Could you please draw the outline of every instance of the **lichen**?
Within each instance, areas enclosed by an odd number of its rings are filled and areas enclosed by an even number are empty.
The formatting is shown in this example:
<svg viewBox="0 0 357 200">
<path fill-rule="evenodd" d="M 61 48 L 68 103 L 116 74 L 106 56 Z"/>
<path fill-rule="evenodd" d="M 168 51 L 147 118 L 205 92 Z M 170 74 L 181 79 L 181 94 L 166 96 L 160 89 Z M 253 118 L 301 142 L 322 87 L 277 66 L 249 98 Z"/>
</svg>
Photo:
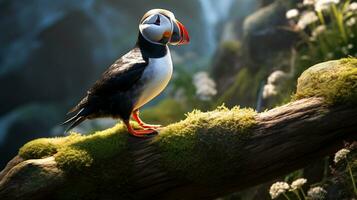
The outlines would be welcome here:
<svg viewBox="0 0 357 200">
<path fill-rule="evenodd" d="M 298 80 L 297 90 L 295 96 L 294 94 L 293 100 L 311 97 L 320 97 L 324 98 L 325 102 L 330 105 L 335 104 L 357 104 L 357 58 L 347 58 L 345 59 L 326 62 L 318 64 L 310 68 L 303 73 Z"/>
<path fill-rule="evenodd" d="M 154 144 L 156 144 L 161 151 L 163 157 L 162 162 L 166 169 L 169 169 L 171 173 L 178 173 L 183 175 L 183 178 L 187 178 L 196 181 L 204 181 L 204 178 L 213 179 L 220 179 L 222 174 L 229 174 L 229 172 L 223 173 L 218 169 L 228 169 L 225 166 L 235 167 L 238 163 L 236 163 L 237 157 L 241 153 L 239 146 L 249 137 L 251 128 L 257 124 L 255 118 L 256 112 L 251 109 L 241 109 L 237 107 L 230 109 L 222 106 L 211 112 L 203 112 L 196 110 L 188 114 L 186 119 L 177 123 L 170 125 L 161 131 L 159 135 L 155 138 Z"/>
<path fill-rule="evenodd" d="M 93 164 L 97 164 L 124 151 L 127 145 L 127 137 L 128 135 L 126 129 L 123 125 L 119 124 L 112 128 L 89 135 L 83 135 L 76 133 L 71 133 L 68 137 L 48 138 L 43 138 L 32 141 L 26 144 L 21 149 L 20 147 L 19 155 L 26 159 L 36 159 L 50 156 L 54 156 L 59 167 L 66 171 L 70 172 L 77 171 L 91 167 Z"/>
</svg>

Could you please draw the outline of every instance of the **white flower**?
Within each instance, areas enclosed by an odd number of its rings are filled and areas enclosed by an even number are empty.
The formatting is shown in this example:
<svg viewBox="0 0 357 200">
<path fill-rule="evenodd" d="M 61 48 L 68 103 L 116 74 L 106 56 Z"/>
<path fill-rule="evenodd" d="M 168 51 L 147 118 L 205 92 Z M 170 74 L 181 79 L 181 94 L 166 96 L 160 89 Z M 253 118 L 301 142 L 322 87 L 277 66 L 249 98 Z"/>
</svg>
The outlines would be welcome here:
<svg viewBox="0 0 357 200">
<path fill-rule="evenodd" d="M 272 96 L 273 96 L 277 95 L 278 91 L 277 93 L 276 86 L 271 84 L 267 84 L 264 86 L 263 93 L 263 98 L 266 99 Z"/>
<path fill-rule="evenodd" d="M 350 19 L 346 21 L 346 25 L 350 27 L 351 27 L 356 24 L 356 19 L 357 18 L 354 17 L 350 18 Z"/>
<path fill-rule="evenodd" d="M 304 6 L 310 6 L 315 4 L 315 0 L 304 0 L 303 3 Z"/>
<path fill-rule="evenodd" d="M 300 178 L 292 182 L 291 186 L 291 190 L 293 191 L 298 189 L 302 187 L 307 181 L 308 180 L 304 178 Z"/>
<path fill-rule="evenodd" d="M 297 27 L 301 30 L 305 29 L 306 27 L 307 26 L 319 20 L 318 19 L 318 18 L 316 14 L 314 13 L 316 12 L 310 11 L 306 11 L 308 12 L 304 12 L 301 16 L 297 24 Z"/>
<path fill-rule="evenodd" d="M 346 155 L 350 153 L 350 150 L 346 149 L 342 149 L 340 150 L 336 153 L 334 158 L 334 162 L 337 163 L 346 158 L 348 156 Z"/>
<path fill-rule="evenodd" d="M 315 188 L 310 188 L 308 192 L 308 197 L 312 200 L 321 200 L 325 199 L 327 193 L 326 189 L 325 191 L 322 187 L 313 187 Z"/>
<path fill-rule="evenodd" d="M 334 4 L 337 4 L 341 1 L 339 0 L 317 0 L 315 4 L 315 10 L 319 12 L 326 10 L 329 8 L 330 8 L 330 6 Z"/>
<path fill-rule="evenodd" d="M 354 2 L 350 4 L 348 8 L 348 10 L 353 12 L 357 11 L 357 2 Z"/>
<path fill-rule="evenodd" d="M 206 101 L 211 100 L 211 98 L 217 94 L 216 85 L 216 84 L 209 76 L 207 72 L 199 72 L 194 75 L 193 82 L 196 88 L 196 94 L 200 100 Z"/>
<path fill-rule="evenodd" d="M 296 9 L 291 9 L 286 12 L 286 17 L 287 19 L 291 19 L 295 18 L 299 15 L 299 11 Z"/>
<path fill-rule="evenodd" d="M 354 45 L 352 44 L 348 44 L 347 48 L 349 49 L 353 49 Z"/>
<path fill-rule="evenodd" d="M 277 182 L 273 184 L 270 188 L 269 192 L 271 196 L 272 199 L 274 199 L 278 197 L 280 195 L 284 193 L 290 188 L 288 183 L 284 182 Z"/>
<path fill-rule="evenodd" d="M 275 85 L 280 81 L 286 78 L 287 76 L 288 75 L 284 72 L 280 70 L 276 70 L 278 71 L 275 71 L 269 75 L 268 80 L 268 84 L 273 84 Z"/>
<path fill-rule="evenodd" d="M 326 30 L 326 26 L 324 25 L 320 25 L 314 29 L 312 33 L 312 34 L 313 39 L 317 39 L 315 38 Z"/>
<path fill-rule="evenodd" d="M 278 94 L 278 89 L 277 85 L 279 85 L 281 81 L 285 79 L 288 75 L 285 72 L 278 70 L 270 74 L 267 80 L 267 84 L 264 86 L 263 91 L 263 98 L 266 99 L 272 96 L 274 96 Z"/>
</svg>

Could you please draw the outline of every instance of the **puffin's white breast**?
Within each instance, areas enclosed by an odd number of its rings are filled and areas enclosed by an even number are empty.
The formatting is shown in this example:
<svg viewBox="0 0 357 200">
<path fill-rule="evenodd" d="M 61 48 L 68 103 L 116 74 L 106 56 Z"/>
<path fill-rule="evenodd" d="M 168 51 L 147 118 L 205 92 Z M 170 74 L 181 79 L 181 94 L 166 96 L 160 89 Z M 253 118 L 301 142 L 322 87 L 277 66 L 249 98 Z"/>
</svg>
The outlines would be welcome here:
<svg viewBox="0 0 357 200">
<path fill-rule="evenodd" d="M 141 78 L 143 81 L 143 88 L 141 93 L 136 103 L 135 104 L 134 109 L 138 109 L 158 95 L 165 89 L 167 85 L 171 78 L 173 71 L 173 66 L 170 52 L 168 48 L 167 54 L 161 58 L 150 58 L 148 62 L 149 62 L 148 66 L 145 69 Z"/>
</svg>

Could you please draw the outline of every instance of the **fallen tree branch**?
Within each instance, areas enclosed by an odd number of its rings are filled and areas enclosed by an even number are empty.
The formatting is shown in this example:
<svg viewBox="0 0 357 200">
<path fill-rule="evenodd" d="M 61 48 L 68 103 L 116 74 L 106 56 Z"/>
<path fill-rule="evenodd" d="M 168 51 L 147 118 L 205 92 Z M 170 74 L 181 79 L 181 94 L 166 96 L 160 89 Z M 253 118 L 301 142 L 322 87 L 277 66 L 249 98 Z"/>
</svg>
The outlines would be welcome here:
<svg viewBox="0 0 357 200">
<path fill-rule="evenodd" d="M 48 157 L 37 159 L 14 158 L 0 174 L 0 199 L 156 199 L 212 199 L 268 181 L 300 168 L 321 157 L 333 153 L 341 147 L 344 141 L 357 140 L 357 104 L 326 104 L 326 98 L 311 97 L 302 99 L 260 114 L 247 110 L 235 109 L 231 110 L 223 109 L 214 112 L 193 114 L 184 121 L 169 126 L 161 130 L 159 135 L 146 139 L 127 137 L 127 133 L 120 134 L 121 128 L 111 133 L 100 133 L 73 141 L 78 136 L 70 136 L 61 142 L 49 139 L 40 143 L 40 152 L 49 152 Z M 113 152 L 104 148 L 113 144 L 104 141 L 115 141 L 114 147 L 121 146 Z M 298 88 L 298 94 L 303 95 L 302 88 Z M 34 150 L 34 146 L 29 145 L 27 149 Z M 349 92 L 356 92 L 354 87 Z M 32 153 L 31 156 L 39 156 Z"/>
<path fill-rule="evenodd" d="M 357 107 L 342 106 L 331 108 L 327 108 L 322 100 L 317 98 L 311 98 L 302 100 L 259 114 L 256 118 L 258 122 L 251 136 L 239 148 L 243 152 L 239 156 L 237 162 L 241 163 L 230 175 L 230 179 L 201 183 L 185 180 L 181 180 L 183 175 L 167 173 L 171 170 L 161 168 L 156 164 L 160 162 L 160 154 L 152 142 L 153 138 L 143 139 L 130 138 L 130 152 L 127 156 L 133 159 L 134 163 L 128 163 L 129 167 L 130 179 L 127 183 L 133 189 L 126 191 L 136 199 L 182 199 L 213 198 L 252 186 L 269 180 L 305 166 L 312 161 L 324 155 L 328 155 L 340 148 L 343 140 L 355 140 L 357 136 Z M 53 157 L 43 159 L 12 163 L 1 173 L 0 192 L 1 199 L 10 199 L 32 197 L 44 198 L 51 197 L 57 189 L 71 183 L 72 176 L 68 176 L 55 165 Z M 227 170 L 231 172 L 231 168 L 227 165 Z M 116 162 L 115 158 L 112 162 Z"/>
</svg>

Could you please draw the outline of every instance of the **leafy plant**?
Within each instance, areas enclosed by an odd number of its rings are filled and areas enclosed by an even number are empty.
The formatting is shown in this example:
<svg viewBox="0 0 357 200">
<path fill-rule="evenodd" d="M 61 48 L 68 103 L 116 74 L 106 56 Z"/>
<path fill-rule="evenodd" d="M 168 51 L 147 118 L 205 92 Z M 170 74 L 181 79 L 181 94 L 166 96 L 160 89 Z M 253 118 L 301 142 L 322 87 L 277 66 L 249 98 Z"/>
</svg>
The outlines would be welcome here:
<svg viewBox="0 0 357 200">
<path fill-rule="evenodd" d="M 339 0 L 305 0 L 303 4 L 299 8 L 295 8 L 287 12 L 286 17 L 289 19 L 290 29 L 300 35 L 300 41 L 297 43 L 296 48 L 299 56 L 296 57 L 296 62 L 295 77 L 299 76 L 306 68 L 320 62 L 328 60 L 337 59 L 344 57 L 357 55 L 357 22 L 357 3 L 346 0 L 341 1 Z"/>
</svg>

